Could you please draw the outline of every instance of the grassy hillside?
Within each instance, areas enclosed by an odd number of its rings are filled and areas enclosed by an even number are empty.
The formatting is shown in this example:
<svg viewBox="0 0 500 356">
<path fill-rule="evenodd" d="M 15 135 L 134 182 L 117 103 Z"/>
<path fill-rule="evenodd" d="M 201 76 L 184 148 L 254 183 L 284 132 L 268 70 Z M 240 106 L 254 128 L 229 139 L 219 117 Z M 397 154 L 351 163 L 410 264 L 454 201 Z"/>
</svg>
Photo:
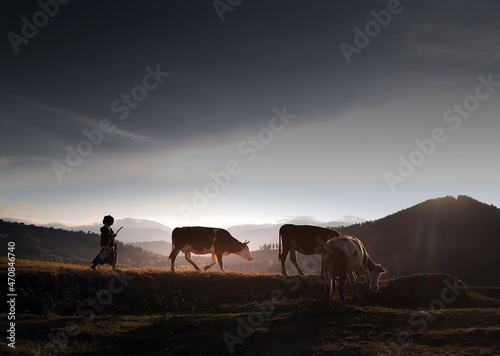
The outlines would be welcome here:
<svg viewBox="0 0 500 356">
<path fill-rule="evenodd" d="M 321 276 L 315 275 L 285 279 L 273 274 L 202 272 L 169 272 L 155 268 L 127 269 L 117 274 L 111 274 L 108 268 L 95 273 L 84 266 L 19 259 L 16 264 L 16 284 L 18 296 L 16 302 L 17 353 L 24 354 L 51 348 L 68 355 L 99 354 L 183 355 L 188 354 L 212 355 L 217 354 L 264 354 L 325 355 L 334 353 L 373 355 L 399 351 L 403 354 L 485 353 L 490 354 L 500 350 L 500 288 L 488 288 L 485 296 L 482 289 L 468 288 L 448 275 L 438 274 L 415 275 L 384 281 L 379 292 L 366 301 L 356 302 L 348 296 L 348 307 L 326 308 Z M 6 258 L 0 258 L 1 274 L 6 274 Z M 61 337 L 58 344 L 48 338 L 57 334 Z M 1 352 L 11 351 L 3 342 Z M 8 311 L 4 303 L 2 313 Z M 406 342 L 398 342 L 404 335 Z"/>
</svg>

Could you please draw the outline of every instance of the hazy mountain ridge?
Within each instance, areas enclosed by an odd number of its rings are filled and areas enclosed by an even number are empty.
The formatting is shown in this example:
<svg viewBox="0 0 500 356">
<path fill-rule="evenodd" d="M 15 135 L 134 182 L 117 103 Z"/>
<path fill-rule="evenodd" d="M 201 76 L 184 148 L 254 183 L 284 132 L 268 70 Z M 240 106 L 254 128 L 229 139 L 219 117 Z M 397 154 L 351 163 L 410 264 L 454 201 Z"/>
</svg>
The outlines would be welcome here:
<svg viewBox="0 0 500 356">
<path fill-rule="evenodd" d="M 304 217 L 299 217 L 289 220 L 285 220 L 279 223 L 273 224 L 254 225 L 250 224 L 233 226 L 226 229 L 236 238 L 242 241 L 249 240 L 251 250 L 257 250 L 261 245 L 271 243 L 277 243 L 278 241 L 280 227 L 284 224 L 307 225 L 312 225 L 324 227 L 335 227 L 348 226 L 355 222 L 361 223 L 368 221 L 362 218 L 353 216 L 345 216 L 333 221 L 325 222 L 318 221 L 313 217 Z M 342 221 L 343 218 L 350 222 Z"/>
<path fill-rule="evenodd" d="M 226 228 L 234 237 L 242 241 L 247 240 L 251 241 L 249 245 L 251 250 L 257 250 L 259 246 L 275 240 L 277 241 L 279 229 L 284 223 L 316 225 L 324 227 L 331 226 L 347 226 L 355 222 L 359 223 L 367 220 L 354 216 L 344 216 L 336 220 L 328 222 L 322 222 L 317 220 L 311 216 L 298 217 L 278 223 L 272 224 L 246 224 L 230 226 Z M 123 225 L 123 229 L 118 234 L 117 240 L 139 246 L 136 242 L 157 241 L 162 241 L 171 242 L 171 235 L 173 228 L 157 222 L 143 219 L 126 218 L 124 219 L 116 219 L 113 228 L 116 232 Z M 89 225 L 76 226 L 64 229 L 69 229 L 81 231 L 89 231 L 93 233 L 98 233 L 102 223 L 96 223 Z M 149 250 L 155 253 L 164 254 L 163 247 L 155 247 L 155 244 L 149 244 Z M 60 225 L 54 224 L 54 227 L 65 228 Z"/>
<path fill-rule="evenodd" d="M 142 219 L 126 218 L 122 219 L 116 219 L 112 228 L 116 231 L 123 226 L 123 229 L 118 233 L 117 240 L 128 243 L 132 242 L 153 241 L 163 240 L 170 241 L 171 237 L 172 228 L 154 221 Z M 70 230 L 89 232 L 99 234 L 103 222 L 97 222 L 90 225 L 83 225 L 71 227 L 65 227 L 60 224 L 53 224 L 54 227 Z"/>
<path fill-rule="evenodd" d="M 131 244 L 134 246 L 140 247 L 146 251 L 164 256 L 169 256 L 170 253 L 172 248 L 172 244 L 170 242 L 164 241 L 143 241 L 141 242 L 132 242 Z"/>
</svg>

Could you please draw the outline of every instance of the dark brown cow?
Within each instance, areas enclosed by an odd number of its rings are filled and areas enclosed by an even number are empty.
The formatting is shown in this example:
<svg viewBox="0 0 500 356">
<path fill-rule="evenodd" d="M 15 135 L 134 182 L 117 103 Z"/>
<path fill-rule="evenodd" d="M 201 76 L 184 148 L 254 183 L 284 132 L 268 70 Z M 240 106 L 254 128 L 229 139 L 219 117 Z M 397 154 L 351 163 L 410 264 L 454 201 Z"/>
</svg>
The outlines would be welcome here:
<svg viewBox="0 0 500 356">
<path fill-rule="evenodd" d="M 191 253 L 200 254 L 212 254 L 213 263 L 205 267 L 205 272 L 218 261 L 221 269 L 223 271 L 222 257 L 234 253 L 249 261 L 253 259 L 248 247 L 248 241 L 240 242 L 233 237 L 228 231 L 219 228 L 201 227 L 184 227 L 180 228 L 175 228 L 172 233 L 172 251 L 169 257 L 171 261 L 171 270 L 174 271 L 174 262 L 180 251 L 184 252 L 186 260 L 193 265 L 196 270 L 200 269 L 191 258 Z"/>
<path fill-rule="evenodd" d="M 285 269 L 285 261 L 288 253 L 290 252 L 290 260 L 295 266 L 300 275 L 304 275 L 296 260 L 296 251 L 306 255 L 321 254 L 324 246 L 329 239 L 337 236 L 341 236 L 340 233 L 332 229 L 306 225 L 299 225 L 285 224 L 280 228 L 279 235 L 279 258 L 281 261 L 283 276 L 288 276 Z"/>
<path fill-rule="evenodd" d="M 322 253 L 322 264 L 325 274 L 325 289 L 328 304 L 331 305 L 331 300 L 335 293 L 335 282 L 337 277 L 339 277 L 339 282 L 338 286 L 341 303 L 346 305 L 344 293 L 345 283 L 347 276 L 350 280 L 356 299 L 358 299 L 356 288 L 356 276 L 363 274 L 367 277 L 368 287 L 365 295 L 367 299 L 371 288 L 376 291 L 380 288 L 378 283 L 380 275 L 387 271 L 379 264 L 375 264 L 370 257 L 361 241 L 355 237 L 350 236 L 334 237 L 327 241 Z"/>
</svg>

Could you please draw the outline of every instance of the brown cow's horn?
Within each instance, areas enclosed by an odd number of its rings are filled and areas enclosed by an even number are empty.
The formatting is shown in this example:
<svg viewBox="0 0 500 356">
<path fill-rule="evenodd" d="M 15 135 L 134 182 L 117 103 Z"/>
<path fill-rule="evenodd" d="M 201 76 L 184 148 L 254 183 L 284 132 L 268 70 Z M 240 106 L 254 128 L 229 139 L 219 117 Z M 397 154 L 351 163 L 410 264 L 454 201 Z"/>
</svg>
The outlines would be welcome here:
<svg viewBox="0 0 500 356">
<path fill-rule="evenodd" d="M 242 244 L 246 244 L 245 245 L 249 243 L 249 241 L 245 240 L 246 241 Z"/>
</svg>

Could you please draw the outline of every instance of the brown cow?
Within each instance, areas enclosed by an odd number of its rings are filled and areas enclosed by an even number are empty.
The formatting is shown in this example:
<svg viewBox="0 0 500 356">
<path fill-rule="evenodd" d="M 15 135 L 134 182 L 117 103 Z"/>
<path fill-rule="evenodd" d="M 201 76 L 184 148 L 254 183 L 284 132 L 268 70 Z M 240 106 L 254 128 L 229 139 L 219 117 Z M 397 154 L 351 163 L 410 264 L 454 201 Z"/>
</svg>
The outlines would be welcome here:
<svg viewBox="0 0 500 356">
<path fill-rule="evenodd" d="M 186 260 L 193 265 L 196 270 L 200 269 L 191 258 L 191 253 L 200 254 L 207 254 L 211 252 L 213 263 L 205 267 L 205 272 L 218 261 L 222 272 L 223 270 L 222 257 L 234 253 L 249 261 L 253 259 L 248 247 L 248 240 L 243 243 L 237 240 L 226 230 L 218 228 L 200 227 L 184 227 L 180 228 L 175 228 L 172 233 L 172 251 L 169 257 L 171 261 L 171 270 L 174 271 L 174 262 L 179 252 L 184 252 Z"/>
<path fill-rule="evenodd" d="M 304 275 L 296 260 L 296 251 L 306 255 L 321 254 L 324 246 L 329 239 L 337 236 L 341 236 L 340 233 L 332 229 L 315 226 L 305 225 L 300 225 L 284 224 L 279 231 L 279 259 L 281 260 L 282 270 L 282 275 L 286 277 L 287 273 L 285 269 L 285 261 L 288 253 L 290 252 L 290 260 L 295 266 L 300 275 Z"/>
</svg>

